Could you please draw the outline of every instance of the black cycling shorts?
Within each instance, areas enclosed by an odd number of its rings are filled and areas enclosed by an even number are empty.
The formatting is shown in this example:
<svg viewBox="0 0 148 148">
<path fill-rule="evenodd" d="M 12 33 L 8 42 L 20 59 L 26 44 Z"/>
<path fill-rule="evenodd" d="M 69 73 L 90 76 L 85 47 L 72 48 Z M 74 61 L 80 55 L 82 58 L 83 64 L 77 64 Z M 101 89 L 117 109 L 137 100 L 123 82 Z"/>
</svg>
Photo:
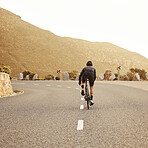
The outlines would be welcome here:
<svg viewBox="0 0 148 148">
<path fill-rule="evenodd" d="M 94 84 L 94 74 L 92 73 L 84 73 L 82 77 L 82 83 L 85 83 L 87 80 L 88 78 L 90 86 L 93 86 Z"/>
</svg>

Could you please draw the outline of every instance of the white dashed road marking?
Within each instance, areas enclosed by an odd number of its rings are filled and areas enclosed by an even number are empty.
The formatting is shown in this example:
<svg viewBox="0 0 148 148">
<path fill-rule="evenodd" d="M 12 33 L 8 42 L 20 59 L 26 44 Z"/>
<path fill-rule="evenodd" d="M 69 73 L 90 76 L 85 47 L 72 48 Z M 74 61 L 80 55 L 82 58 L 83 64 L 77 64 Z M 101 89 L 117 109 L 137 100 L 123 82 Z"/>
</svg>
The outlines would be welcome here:
<svg viewBox="0 0 148 148">
<path fill-rule="evenodd" d="M 79 88 L 76 88 L 76 90 L 79 90 Z"/>
<path fill-rule="evenodd" d="M 83 130 L 83 126 L 84 122 L 83 120 L 78 120 L 77 130 Z"/>
<path fill-rule="evenodd" d="M 38 84 L 33 84 L 36 85 L 40 85 Z"/>
<path fill-rule="evenodd" d="M 46 84 L 48 85 L 45 86 L 52 86 L 50 85 Z"/>
<path fill-rule="evenodd" d="M 14 84 L 20 84 L 24 85 L 26 83 L 11 83 Z"/>
<path fill-rule="evenodd" d="M 83 101 L 84 99 L 82 96 L 81 100 Z"/>
<path fill-rule="evenodd" d="M 57 85 L 57 87 L 61 87 L 61 85 Z"/>
<path fill-rule="evenodd" d="M 70 88 L 72 87 L 68 87 L 66 88 Z"/>
<path fill-rule="evenodd" d="M 84 105 L 80 105 L 80 109 L 84 109 Z"/>
</svg>

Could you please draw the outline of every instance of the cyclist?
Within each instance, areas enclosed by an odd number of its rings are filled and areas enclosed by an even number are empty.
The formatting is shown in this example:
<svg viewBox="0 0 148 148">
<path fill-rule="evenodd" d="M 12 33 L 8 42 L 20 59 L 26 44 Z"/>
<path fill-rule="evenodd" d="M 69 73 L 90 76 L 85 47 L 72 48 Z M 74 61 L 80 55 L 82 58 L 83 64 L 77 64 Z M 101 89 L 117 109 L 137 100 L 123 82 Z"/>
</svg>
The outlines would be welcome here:
<svg viewBox="0 0 148 148">
<path fill-rule="evenodd" d="M 79 79 L 79 85 L 81 85 L 82 89 L 81 93 L 83 97 L 85 95 L 84 92 L 84 85 L 88 78 L 89 81 L 90 87 L 91 102 L 90 106 L 91 105 L 95 104 L 93 102 L 93 90 L 94 82 L 96 79 L 96 70 L 93 66 L 92 61 L 88 61 L 86 64 L 86 67 L 83 68 L 80 74 Z M 82 80 L 82 84 L 81 82 Z"/>
</svg>

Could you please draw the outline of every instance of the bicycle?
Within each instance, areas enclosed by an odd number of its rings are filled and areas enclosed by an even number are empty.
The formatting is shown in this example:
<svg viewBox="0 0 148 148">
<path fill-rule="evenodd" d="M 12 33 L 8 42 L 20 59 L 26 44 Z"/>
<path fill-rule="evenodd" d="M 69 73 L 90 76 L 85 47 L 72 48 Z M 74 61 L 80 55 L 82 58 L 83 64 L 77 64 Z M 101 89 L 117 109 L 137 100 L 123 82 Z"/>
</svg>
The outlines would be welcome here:
<svg viewBox="0 0 148 148">
<path fill-rule="evenodd" d="M 90 104 L 90 100 L 91 100 L 88 87 L 87 82 L 86 80 L 85 85 L 85 94 L 84 98 L 86 102 L 87 100 L 87 108 L 89 111 Z"/>
</svg>

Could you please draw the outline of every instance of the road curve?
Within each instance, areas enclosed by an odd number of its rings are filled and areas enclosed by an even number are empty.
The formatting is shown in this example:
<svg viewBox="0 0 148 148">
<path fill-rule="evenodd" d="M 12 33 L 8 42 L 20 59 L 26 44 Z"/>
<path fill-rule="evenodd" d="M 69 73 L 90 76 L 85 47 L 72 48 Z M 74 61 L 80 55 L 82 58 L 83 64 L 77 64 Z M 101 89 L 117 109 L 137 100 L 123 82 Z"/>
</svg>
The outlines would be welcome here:
<svg viewBox="0 0 148 148">
<path fill-rule="evenodd" d="M 50 81 L 12 81 L 13 89 L 24 90 L 24 94 L 16 96 L 4 98 L 0 98 L 0 148 L 85 148 L 133 148 L 148 148 L 148 91 L 124 86 L 109 84 L 95 83 L 94 94 L 94 99 L 95 105 L 88 110 L 86 108 L 86 101 L 81 100 L 80 89 L 78 82 Z M 80 106 L 84 104 L 84 108 Z"/>
</svg>

